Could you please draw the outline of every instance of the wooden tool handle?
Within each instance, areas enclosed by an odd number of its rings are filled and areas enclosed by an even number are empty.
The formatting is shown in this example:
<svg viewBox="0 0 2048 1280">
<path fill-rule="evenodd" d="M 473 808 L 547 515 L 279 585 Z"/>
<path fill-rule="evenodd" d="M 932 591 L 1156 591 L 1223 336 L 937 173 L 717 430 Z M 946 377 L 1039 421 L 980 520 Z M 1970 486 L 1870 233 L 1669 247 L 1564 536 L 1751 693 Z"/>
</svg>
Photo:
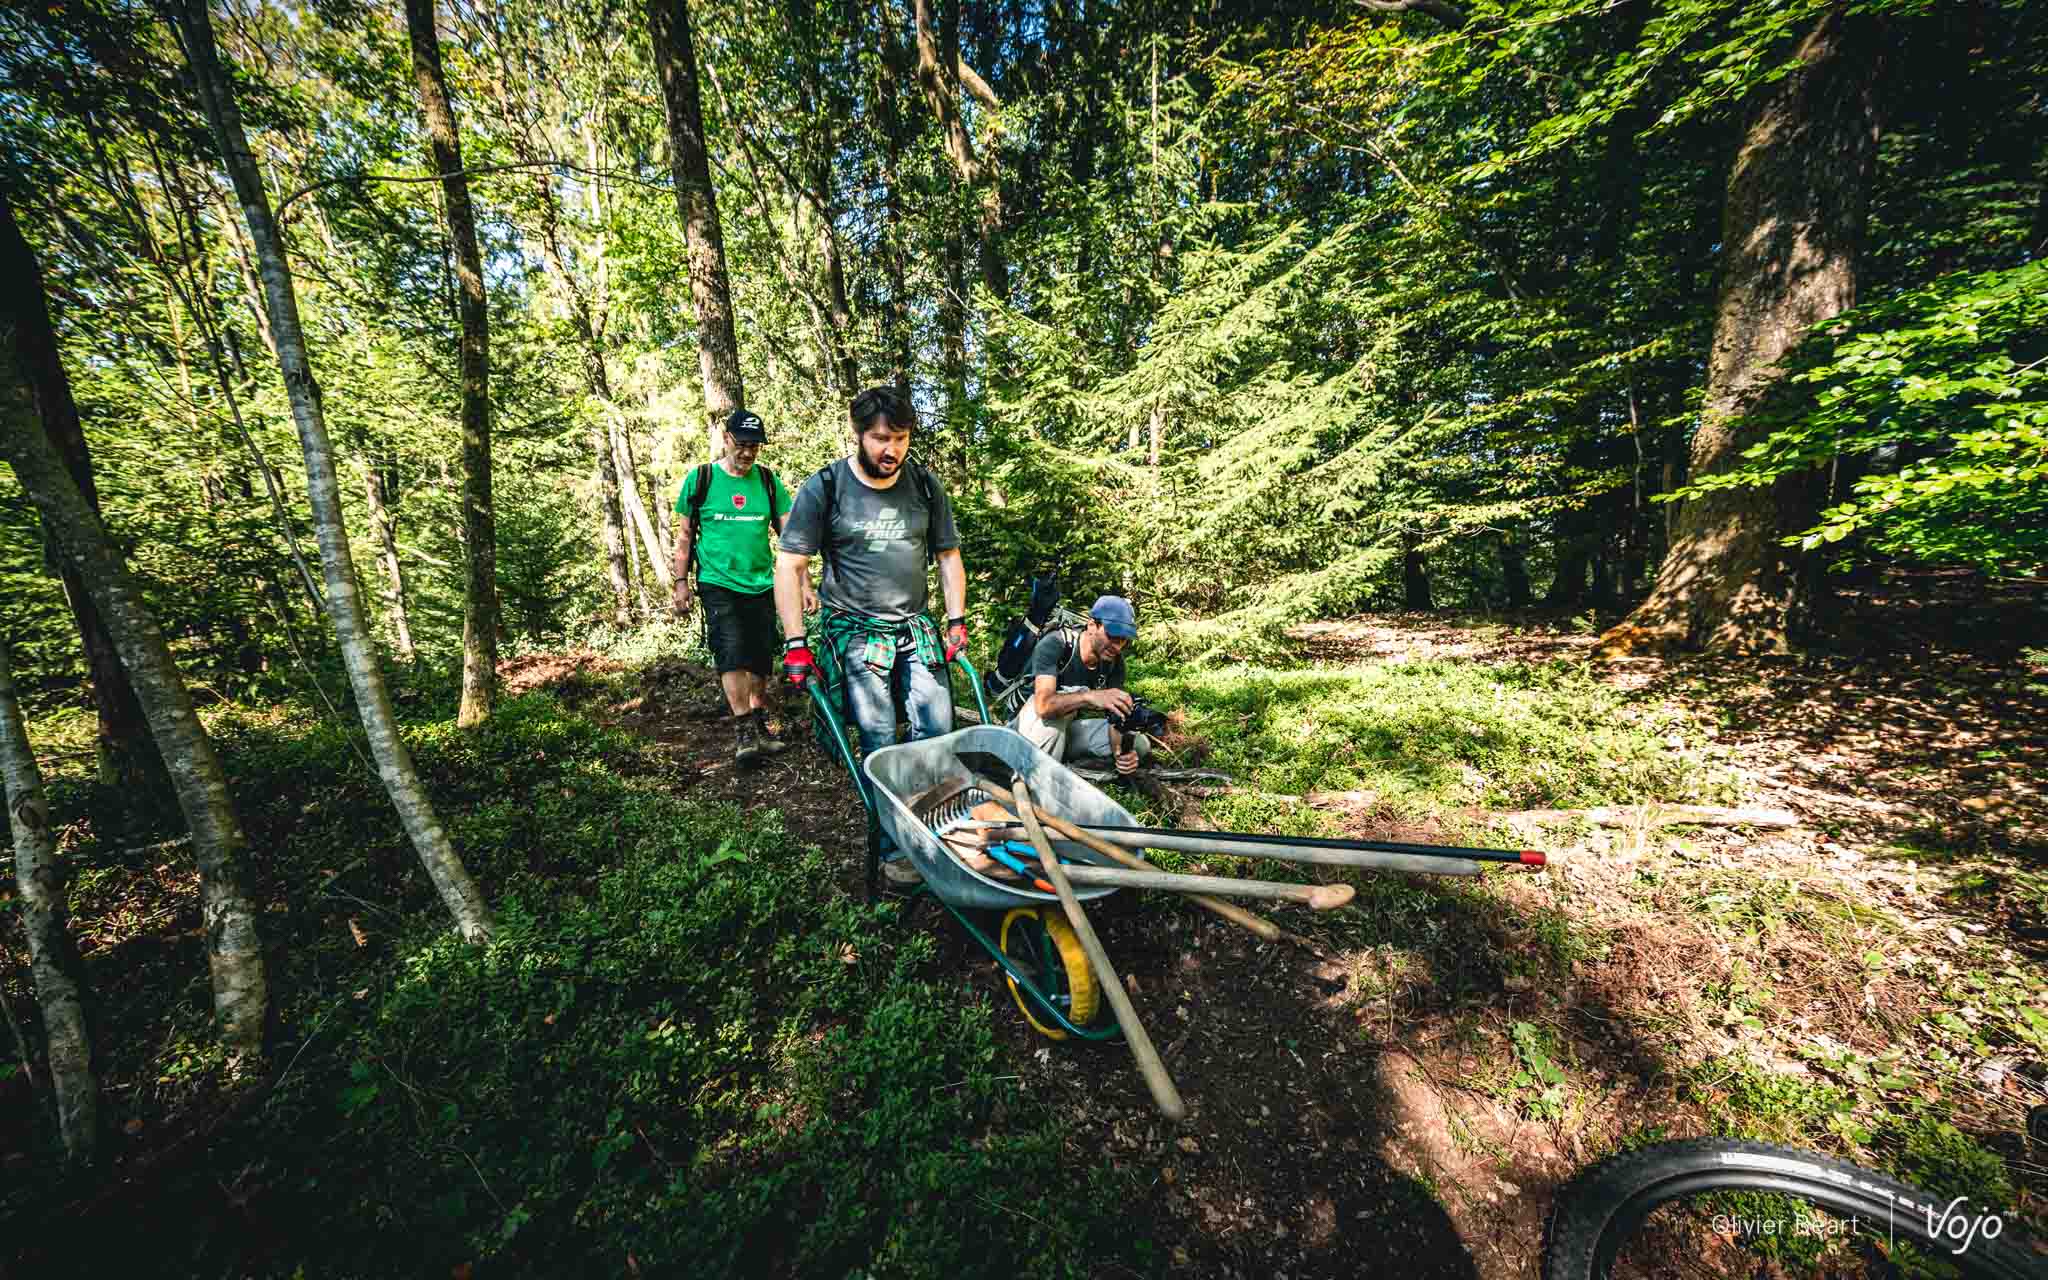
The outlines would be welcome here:
<svg viewBox="0 0 2048 1280">
<path fill-rule="evenodd" d="M 1313 943 L 1290 932 L 1250 911 L 1212 896 L 1195 894 L 1193 901 L 1212 913 L 1268 941 L 1287 941 L 1311 950 L 1320 950 Z M 1153 866 L 1137 855 L 1109 843 L 1056 815 L 1039 814 L 1045 825 L 1101 855 L 1133 869 L 1154 870 Z M 984 776 L 977 777 L 977 784 L 998 800 L 1013 805 L 1017 802 L 1011 792 Z"/>
<path fill-rule="evenodd" d="M 1156 890 L 1194 894 L 1204 892 L 1233 896 L 1300 903 L 1316 910 L 1329 910 L 1347 904 L 1356 893 L 1349 884 L 1311 885 L 1170 872 L 1156 869 L 1143 870 L 1070 864 L 1063 869 L 1072 883 Z"/>
<path fill-rule="evenodd" d="M 1186 1106 L 1140 1020 L 1120 978 L 1107 956 L 1038 820 L 1024 779 L 1016 779 L 1015 800 L 1017 810 L 1048 878 L 1052 881 L 1067 917 L 1124 1032 L 1126 1040 L 1158 1108 L 1170 1121 L 1179 1122 L 1186 1117 Z"/>
</svg>

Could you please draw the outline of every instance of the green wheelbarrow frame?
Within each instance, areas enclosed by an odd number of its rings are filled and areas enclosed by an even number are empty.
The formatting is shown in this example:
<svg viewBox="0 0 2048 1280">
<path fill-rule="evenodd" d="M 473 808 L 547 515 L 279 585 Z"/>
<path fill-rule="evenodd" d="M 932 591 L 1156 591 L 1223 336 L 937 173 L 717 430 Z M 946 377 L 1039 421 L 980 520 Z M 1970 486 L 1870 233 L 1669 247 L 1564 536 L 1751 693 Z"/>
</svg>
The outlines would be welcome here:
<svg viewBox="0 0 2048 1280">
<path fill-rule="evenodd" d="M 822 678 L 805 682 L 818 735 L 846 768 L 866 815 L 866 893 L 869 902 L 878 900 L 883 836 L 875 802 L 857 762 L 843 716 L 834 703 L 842 682 L 836 655 L 831 656 L 829 666 L 821 669 Z M 1121 1037 L 1121 1028 L 1112 1018 L 1106 1026 L 1091 1028 L 1074 1023 L 1032 975 L 1024 973 L 1002 950 L 999 942 L 972 921 L 963 910 L 921 886 L 910 895 L 914 899 L 924 897 L 936 902 L 958 921 L 968 934 L 994 959 L 1015 989 L 1048 1019 L 1072 1035 L 1086 1040 L 1105 1041 Z M 978 673 L 963 653 L 948 662 L 948 685 L 953 667 L 957 666 L 970 684 L 983 724 L 990 720 Z M 829 684 L 834 692 L 829 694 L 824 687 Z"/>
</svg>

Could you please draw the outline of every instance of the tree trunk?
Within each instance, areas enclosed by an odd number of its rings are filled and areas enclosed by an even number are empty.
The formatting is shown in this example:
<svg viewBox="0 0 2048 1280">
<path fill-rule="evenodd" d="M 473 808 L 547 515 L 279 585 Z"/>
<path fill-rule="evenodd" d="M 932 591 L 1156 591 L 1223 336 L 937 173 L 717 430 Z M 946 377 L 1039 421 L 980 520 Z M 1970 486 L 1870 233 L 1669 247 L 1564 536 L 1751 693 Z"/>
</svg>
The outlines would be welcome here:
<svg viewBox="0 0 2048 1280">
<path fill-rule="evenodd" d="M 959 109 L 959 92 L 962 78 L 958 34 L 959 3 L 946 7 L 934 32 L 929 0 L 914 0 L 913 8 L 918 52 L 917 79 L 942 133 L 945 148 L 963 190 L 974 197 L 979 210 L 980 262 L 984 283 L 998 300 L 1007 300 L 1008 271 L 1001 240 L 1004 220 L 1000 179 L 993 146 L 986 157 L 978 157 Z M 976 78 L 977 95 L 990 110 L 999 106 L 987 85 Z"/>
<path fill-rule="evenodd" d="M 438 42 L 434 0 L 404 0 L 415 75 L 430 143 L 431 160 L 442 179 L 443 195 L 459 285 L 461 340 L 460 345 L 465 582 L 463 684 L 457 724 L 469 728 L 488 719 L 495 699 L 499 605 L 496 591 L 487 301 L 467 178 L 464 172 L 459 133 L 447 91 Z"/>
<path fill-rule="evenodd" d="M 21 902 L 20 912 L 28 943 L 36 997 L 42 1013 L 48 1066 L 62 1138 L 69 1158 L 77 1164 L 89 1164 L 95 1156 L 98 1133 L 98 1087 L 93 1068 L 91 1039 L 84 1011 L 85 980 L 81 961 L 68 928 L 64 878 L 49 823 L 41 775 L 25 729 L 12 681 L 7 645 L 0 641 L 0 783 L 13 839 L 15 875 Z"/>
<path fill-rule="evenodd" d="M 1581 537 L 1572 537 L 1560 544 L 1556 551 L 1555 574 L 1542 602 L 1545 607 L 1574 607 L 1584 602 L 1587 597 L 1587 576 L 1590 557 L 1587 545 Z"/>
<path fill-rule="evenodd" d="M 613 607 L 612 624 L 621 627 L 629 625 L 631 613 L 629 572 L 617 473 L 605 427 L 594 422 L 589 429 L 589 442 L 596 460 L 595 475 L 598 494 L 607 576 Z"/>
<path fill-rule="evenodd" d="M 1413 535 L 1403 535 L 1403 571 L 1404 605 L 1407 610 L 1429 611 L 1434 609 L 1432 593 L 1426 570 L 1425 556 Z"/>
<path fill-rule="evenodd" d="M 215 46 L 207 0 L 182 0 L 181 34 L 203 105 L 244 211 L 264 285 L 271 327 L 277 341 L 282 376 L 307 467 L 308 491 L 320 550 L 329 611 L 360 712 L 383 781 L 419 857 L 466 940 L 487 941 L 492 928 L 489 910 L 442 828 L 397 727 L 388 691 L 370 644 L 340 502 L 333 450 L 309 359 L 284 246 Z"/>
<path fill-rule="evenodd" d="M 387 616 L 392 627 L 398 656 L 409 663 L 415 660 L 416 651 L 409 624 L 402 567 L 396 541 L 396 484 L 391 472 L 380 463 L 373 450 L 366 449 L 364 458 L 366 503 L 383 573 Z"/>
<path fill-rule="evenodd" d="M 890 382 L 902 393 L 908 396 L 912 369 L 910 308 L 907 291 L 901 189 L 902 114 L 896 89 L 906 61 L 895 34 L 889 5 L 878 6 L 878 38 L 880 54 L 876 79 L 879 126 L 882 136 L 883 228 L 882 265 L 890 290 L 883 312 L 883 347 L 891 359 Z"/>
<path fill-rule="evenodd" d="M 1725 260 L 1701 418 L 1691 449 L 1690 475 L 1707 476 L 1735 463 L 1765 428 L 1746 419 L 1778 381 L 1777 363 L 1812 328 L 1853 305 L 1877 130 L 1873 88 L 1873 42 L 1865 23 L 1839 4 L 1820 19 L 1798 46 L 1799 69 L 1759 91 L 1728 180 L 1722 239 Z M 1679 647 L 1745 651 L 1785 650 L 1802 619 L 1798 558 L 1776 544 L 1789 509 L 1803 501 L 1806 476 L 1794 475 L 1771 487 L 1714 490 L 1686 501 L 1652 593 L 1623 624 L 1603 637 L 1602 651 Z"/>
<path fill-rule="evenodd" d="M 1503 537 L 1501 545 L 1501 559 L 1508 607 L 1512 609 L 1522 609 L 1527 607 L 1532 599 L 1524 547 L 1513 535 Z"/>
<path fill-rule="evenodd" d="M 639 478 L 628 427 L 621 419 L 622 415 L 615 411 L 611 414 L 610 436 L 618 471 L 623 504 L 634 529 L 638 533 L 652 573 L 665 597 L 674 587 L 672 569 L 648 513 L 639 485 Z"/>
<path fill-rule="evenodd" d="M 40 265 L 19 229 L 4 191 L 0 191 L 0 277 L 16 280 L 16 285 L 0 290 L 0 325 L 9 330 L 5 356 L 17 365 L 48 438 L 95 516 L 99 511 L 91 459 L 47 307 Z M 54 561 L 81 640 L 97 715 L 100 782 L 125 789 L 162 777 L 162 769 L 139 701 L 94 604 L 75 571 L 59 557 Z"/>
<path fill-rule="evenodd" d="M 545 171 L 537 171 L 535 177 L 540 199 L 544 255 L 566 295 L 583 344 L 582 363 L 587 389 L 605 414 L 611 412 L 611 396 L 603 342 L 589 302 L 569 268 L 561 249 L 553 184 Z M 612 595 L 612 621 L 615 628 L 631 625 L 631 593 L 618 477 L 607 429 L 601 422 L 593 421 L 587 431 L 596 465 L 595 475 L 608 584 Z"/>
<path fill-rule="evenodd" d="M 739 361 L 720 219 L 710 173 L 688 0 L 648 0 L 647 11 L 654 59 L 666 109 L 676 201 L 684 229 L 699 336 L 700 365 L 707 413 L 707 434 L 714 457 L 718 451 L 718 435 L 726 416 L 746 403 Z"/>
<path fill-rule="evenodd" d="M 162 631 L 95 514 L 42 431 L 34 424 L 27 391 L 12 378 L 0 383 L 8 402 L 0 405 L 0 454 L 11 464 L 22 487 L 39 512 L 46 530 L 89 594 L 129 674 L 192 837 L 200 877 L 202 915 L 221 1039 L 232 1053 L 261 1056 L 268 988 L 255 908 L 246 886 L 249 872 L 246 839 L 231 804 L 224 772 L 199 721 Z"/>
</svg>

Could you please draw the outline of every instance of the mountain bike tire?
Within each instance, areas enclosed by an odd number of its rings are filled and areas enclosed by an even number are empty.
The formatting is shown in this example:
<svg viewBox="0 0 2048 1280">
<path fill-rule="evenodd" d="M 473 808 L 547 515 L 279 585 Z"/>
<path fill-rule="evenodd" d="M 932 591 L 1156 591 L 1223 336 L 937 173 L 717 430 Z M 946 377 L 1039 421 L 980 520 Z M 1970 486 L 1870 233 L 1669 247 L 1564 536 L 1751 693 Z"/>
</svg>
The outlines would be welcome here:
<svg viewBox="0 0 2048 1280">
<path fill-rule="evenodd" d="M 1935 1196 L 1888 1177 L 1840 1161 L 1785 1147 L 1739 1140 L 1701 1139 L 1663 1143 L 1614 1156 L 1585 1170 L 1560 1193 L 1545 1230 L 1544 1280 L 1614 1280 L 1728 1272 L 1727 1251 L 1746 1248 L 1741 1233 L 1762 1231 L 1762 1219 L 1744 1227 L 1742 1218 L 1686 1202 L 1717 1193 L 1760 1193 L 1785 1197 L 1826 1213 L 1832 1223 L 1846 1223 L 1844 1242 L 1879 1260 L 1867 1272 L 1818 1267 L 1813 1275 L 1897 1275 L 1888 1262 L 1900 1241 L 1965 1277 L 1993 1280 L 2041 1280 L 2048 1275 L 2048 1253 L 2008 1218 Z M 1712 1221 L 1714 1235 L 1689 1240 L 1675 1227 L 1669 1240 L 1637 1240 L 1650 1217 L 1667 1205 L 1691 1214 L 1685 1226 Z M 1668 1246 L 1707 1246 L 1669 1257 Z M 1657 1261 L 1658 1247 L 1668 1247 L 1664 1261 Z M 1634 1258 L 1633 1244 L 1649 1256 Z M 1755 1274 L 1800 1274 L 1759 1270 Z"/>
</svg>

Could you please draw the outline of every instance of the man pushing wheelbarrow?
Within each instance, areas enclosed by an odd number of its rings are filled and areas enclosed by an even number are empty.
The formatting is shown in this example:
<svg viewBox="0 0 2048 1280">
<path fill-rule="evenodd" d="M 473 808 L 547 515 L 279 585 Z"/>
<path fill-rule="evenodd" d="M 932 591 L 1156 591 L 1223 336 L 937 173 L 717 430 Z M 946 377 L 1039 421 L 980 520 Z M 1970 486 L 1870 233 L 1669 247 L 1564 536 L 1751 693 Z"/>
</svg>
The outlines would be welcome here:
<svg viewBox="0 0 2048 1280">
<path fill-rule="evenodd" d="M 967 647 L 965 570 L 950 502 L 936 477 L 908 457 L 916 426 L 916 410 L 893 388 L 879 387 L 862 392 L 849 406 L 855 453 L 816 472 L 799 489 L 783 528 L 775 568 L 775 600 L 785 636 L 784 672 L 799 687 L 822 677 L 815 647 L 824 650 L 841 674 L 847 708 L 865 757 L 896 741 L 896 706 L 905 707 L 912 741 L 943 735 L 952 729 L 952 697 L 943 666 Z M 811 556 L 823 554 L 820 636 L 807 635 L 802 602 Z M 947 612 L 943 634 L 927 613 L 927 565 L 936 562 Z M 885 873 L 900 884 L 919 879 L 911 862 L 898 859 L 885 864 Z"/>
</svg>

